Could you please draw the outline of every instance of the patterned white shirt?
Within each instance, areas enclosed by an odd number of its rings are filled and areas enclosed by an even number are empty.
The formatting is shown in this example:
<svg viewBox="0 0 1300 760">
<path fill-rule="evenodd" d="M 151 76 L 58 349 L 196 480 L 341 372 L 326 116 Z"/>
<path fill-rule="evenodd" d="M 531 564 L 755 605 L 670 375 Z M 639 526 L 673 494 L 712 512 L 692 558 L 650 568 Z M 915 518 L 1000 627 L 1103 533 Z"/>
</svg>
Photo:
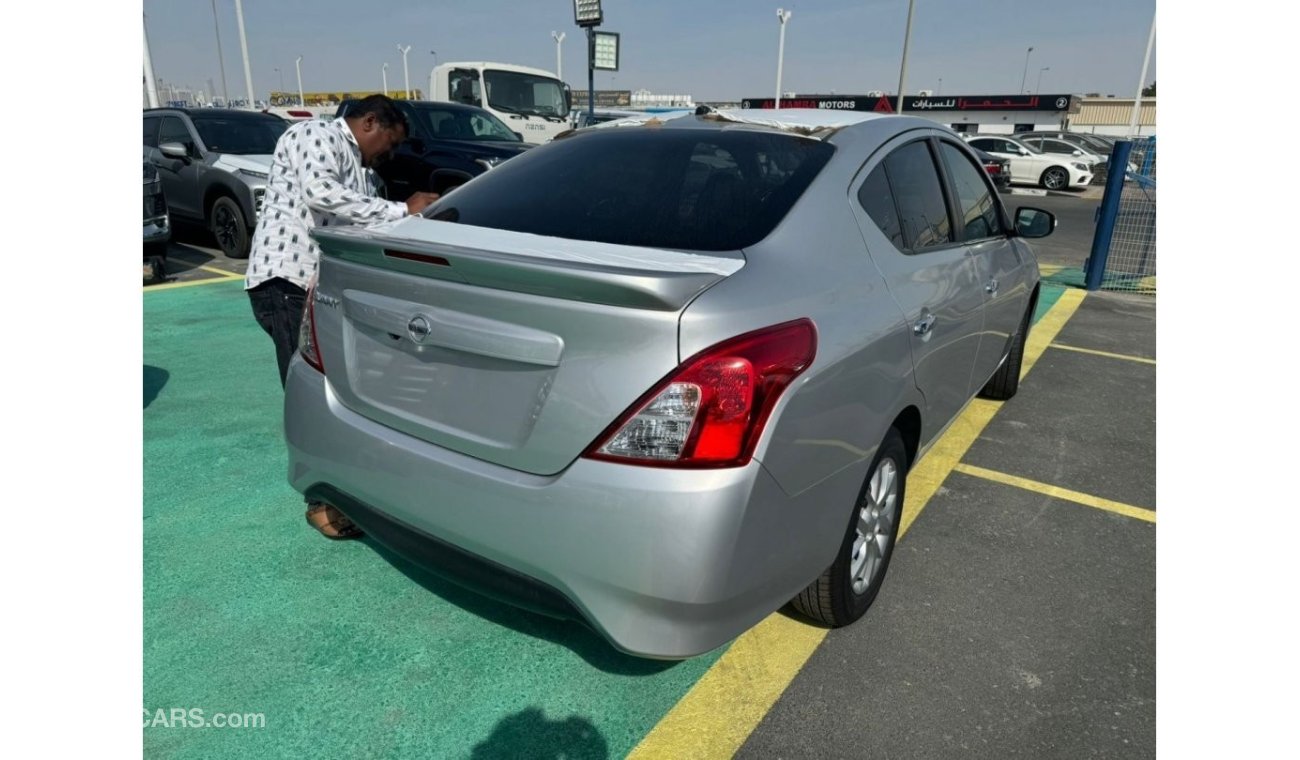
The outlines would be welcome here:
<svg viewBox="0 0 1300 760">
<path fill-rule="evenodd" d="M 377 197 L 373 170 L 363 167 L 360 149 L 345 119 L 339 118 L 331 121 L 312 120 L 295 123 L 278 140 L 261 211 L 254 233 L 245 280 L 245 289 L 251 289 L 270 279 L 280 277 L 306 289 L 319 264 L 320 249 L 309 233 L 316 227 L 372 224 L 399 219 L 408 215 L 406 203 L 387 201 Z"/>
</svg>

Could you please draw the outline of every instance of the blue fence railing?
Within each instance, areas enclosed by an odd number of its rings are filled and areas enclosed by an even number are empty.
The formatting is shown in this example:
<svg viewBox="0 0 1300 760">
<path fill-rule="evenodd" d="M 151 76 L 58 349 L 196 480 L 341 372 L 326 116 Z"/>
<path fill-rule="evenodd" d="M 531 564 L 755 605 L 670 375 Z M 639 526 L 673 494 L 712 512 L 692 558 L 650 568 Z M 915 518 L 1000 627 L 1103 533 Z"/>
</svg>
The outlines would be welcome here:
<svg viewBox="0 0 1300 760">
<path fill-rule="evenodd" d="M 1108 176 L 1104 196 L 1098 211 L 1094 237 L 1089 257 L 1085 265 L 1084 282 L 1089 290 L 1114 290 L 1155 294 L 1156 287 L 1156 137 L 1117 141 L 1108 163 L 1112 166 L 1135 166 L 1137 171 L 1113 172 Z"/>
</svg>

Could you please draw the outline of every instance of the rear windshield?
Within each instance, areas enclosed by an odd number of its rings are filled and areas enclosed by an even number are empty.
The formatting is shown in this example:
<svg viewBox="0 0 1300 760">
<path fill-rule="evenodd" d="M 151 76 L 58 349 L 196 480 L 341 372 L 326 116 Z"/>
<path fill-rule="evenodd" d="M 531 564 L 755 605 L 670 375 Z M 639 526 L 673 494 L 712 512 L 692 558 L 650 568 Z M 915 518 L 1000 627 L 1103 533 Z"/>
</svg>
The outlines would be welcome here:
<svg viewBox="0 0 1300 760">
<path fill-rule="evenodd" d="M 822 142 L 783 134 L 746 130 L 721 130 L 624 127 L 581 134 L 535 149 L 502 164 L 440 200 L 432 215 L 435 219 L 563 238 L 619 244 L 701 251 L 732 250 L 752 245 L 766 237 L 784 217 L 832 155 L 834 148 Z"/>
</svg>

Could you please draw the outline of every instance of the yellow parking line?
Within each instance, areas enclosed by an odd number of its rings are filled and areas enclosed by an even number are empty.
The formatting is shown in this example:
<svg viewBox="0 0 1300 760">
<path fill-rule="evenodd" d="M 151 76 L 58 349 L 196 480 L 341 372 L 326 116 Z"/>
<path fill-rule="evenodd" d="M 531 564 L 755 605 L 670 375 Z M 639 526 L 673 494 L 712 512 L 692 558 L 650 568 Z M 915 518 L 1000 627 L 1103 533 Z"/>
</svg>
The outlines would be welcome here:
<svg viewBox="0 0 1300 760">
<path fill-rule="evenodd" d="M 148 293 L 163 290 L 204 285 L 209 285 L 219 283 L 227 283 L 233 280 L 242 280 L 242 277 L 215 277 L 198 280 L 179 282 L 175 282 L 146 286 L 143 287 L 143 292 Z"/>
<path fill-rule="evenodd" d="M 953 469 L 957 472 L 1046 495 L 1056 498 L 1134 518 L 1152 523 L 1156 522 L 1156 511 L 1137 507 L 1075 491 L 966 464 L 959 464 Z"/>
<path fill-rule="evenodd" d="M 231 279 L 243 279 L 245 275 L 204 265 L 200 265 L 196 268 L 209 272 L 221 275 Z"/>
<path fill-rule="evenodd" d="M 1049 347 L 1059 349 L 1094 355 L 1155 365 L 1156 361 L 1152 359 L 1130 355 L 1121 354 L 1072 346 L 1058 343 L 1052 343 Z"/>
<path fill-rule="evenodd" d="M 712 758 L 733 756 L 790 683 L 828 633 L 826 629 L 800 622 L 776 612 L 736 639 L 734 643 L 631 752 L 628 758 Z M 905 507 L 900 527 L 902 537 L 1002 404 L 980 399 L 973 401 L 908 475 Z M 1022 379 L 1082 303 L 1087 291 L 1071 290 L 1066 291 L 1029 334 L 1022 366 Z"/>
</svg>

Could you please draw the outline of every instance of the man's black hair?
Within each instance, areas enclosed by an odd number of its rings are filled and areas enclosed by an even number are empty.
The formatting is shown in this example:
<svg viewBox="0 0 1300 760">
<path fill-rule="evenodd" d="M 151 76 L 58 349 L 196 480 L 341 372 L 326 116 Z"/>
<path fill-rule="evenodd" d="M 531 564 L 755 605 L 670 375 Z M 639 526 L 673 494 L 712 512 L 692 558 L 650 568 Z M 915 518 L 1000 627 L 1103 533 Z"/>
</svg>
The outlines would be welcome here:
<svg viewBox="0 0 1300 760">
<path fill-rule="evenodd" d="M 363 119 L 367 116 L 373 114 L 380 125 L 386 128 L 401 127 L 403 131 L 409 133 L 409 126 L 405 116 L 390 97 L 379 94 L 373 94 L 362 99 L 354 104 L 345 115 L 349 118 Z"/>
</svg>

